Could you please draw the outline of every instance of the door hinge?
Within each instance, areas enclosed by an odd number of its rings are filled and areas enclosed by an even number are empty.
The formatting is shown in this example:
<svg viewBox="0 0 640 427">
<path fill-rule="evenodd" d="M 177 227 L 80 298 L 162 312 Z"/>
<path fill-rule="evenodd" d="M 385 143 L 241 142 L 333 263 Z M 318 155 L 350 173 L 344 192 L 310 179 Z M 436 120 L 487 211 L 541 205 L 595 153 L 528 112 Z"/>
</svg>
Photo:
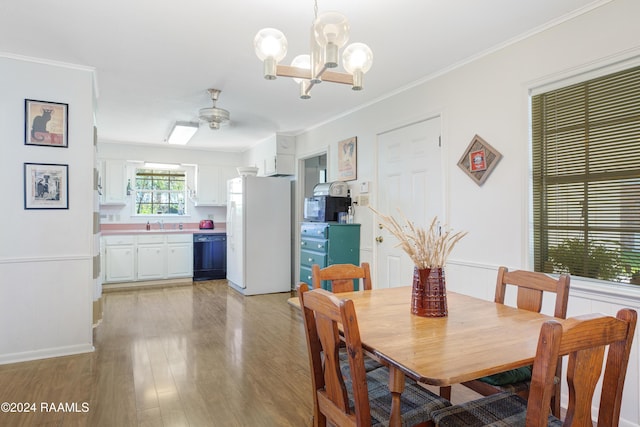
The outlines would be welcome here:
<svg viewBox="0 0 640 427">
<path fill-rule="evenodd" d="M 439 136 L 439 141 L 438 146 L 440 149 L 442 144 L 441 137 L 441 136 Z"/>
</svg>

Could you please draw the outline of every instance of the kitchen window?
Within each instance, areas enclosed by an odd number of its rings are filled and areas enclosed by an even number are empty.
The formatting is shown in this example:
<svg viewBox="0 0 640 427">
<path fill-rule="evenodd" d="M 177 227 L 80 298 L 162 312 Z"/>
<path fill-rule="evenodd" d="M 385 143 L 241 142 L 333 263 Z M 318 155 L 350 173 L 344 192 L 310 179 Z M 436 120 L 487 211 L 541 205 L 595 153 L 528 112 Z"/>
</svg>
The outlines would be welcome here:
<svg viewBox="0 0 640 427">
<path fill-rule="evenodd" d="M 186 203 L 186 172 L 182 170 L 154 169 L 136 169 L 136 193 L 135 215 L 184 215 Z"/>
<path fill-rule="evenodd" d="M 532 101 L 533 235 L 534 270 L 550 273 L 568 272 L 575 276 L 640 285 L 640 170 L 640 66 L 533 96 Z"/>
</svg>

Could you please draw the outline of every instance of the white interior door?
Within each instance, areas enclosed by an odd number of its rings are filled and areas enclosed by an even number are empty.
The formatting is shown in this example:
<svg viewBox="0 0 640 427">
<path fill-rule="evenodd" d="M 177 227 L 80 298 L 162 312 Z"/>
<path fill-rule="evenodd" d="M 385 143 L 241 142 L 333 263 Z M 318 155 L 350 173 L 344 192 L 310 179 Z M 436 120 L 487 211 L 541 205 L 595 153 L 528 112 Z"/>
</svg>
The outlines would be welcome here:
<svg viewBox="0 0 640 427">
<path fill-rule="evenodd" d="M 428 227 L 435 215 L 442 219 L 442 174 L 440 142 L 440 118 L 436 117 L 378 135 L 378 162 L 377 209 L 380 213 L 393 216 L 400 221 L 401 217 L 399 210 L 410 220 L 419 226 Z M 397 246 L 398 240 L 387 231 L 379 227 L 379 221 L 375 220 L 376 251 L 376 280 L 373 287 L 380 288 L 411 285 L 414 262 Z"/>
</svg>

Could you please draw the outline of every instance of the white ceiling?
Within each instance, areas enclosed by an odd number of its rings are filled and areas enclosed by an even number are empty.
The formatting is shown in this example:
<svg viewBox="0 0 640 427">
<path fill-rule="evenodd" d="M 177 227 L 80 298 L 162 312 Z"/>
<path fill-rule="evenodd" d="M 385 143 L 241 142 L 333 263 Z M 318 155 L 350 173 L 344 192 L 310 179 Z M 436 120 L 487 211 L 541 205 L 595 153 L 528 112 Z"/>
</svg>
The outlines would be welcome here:
<svg viewBox="0 0 640 427">
<path fill-rule="evenodd" d="M 344 85 L 325 83 L 313 88 L 311 100 L 299 100 L 296 84 L 289 77 L 267 82 L 262 76 L 262 64 L 253 52 L 253 37 L 262 27 L 274 27 L 284 32 L 289 42 L 289 52 L 282 63 L 288 65 L 294 56 L 308 52 L 310 27 L 314 17 L 314 0 L 228 0 L 112 0 L 106 1 L 84 0 L 3 0 L 0 4 L 0 53 L 21 55 L 95 68 L 99 94 L 97 115 L 99 139 L 103 141 L 167 145 L 165 140 L 174 120 L 196 121 L 199 108 L 212 106 L 206 88 L 222 89 L 217 106 L 231 111 L 231 123 L 216 132 L 203 123 L 188 146 L 229 151 L 241 151 L 277 132 L 295 134 L 371 102 L 504 44 L 602 4 L 608 0 L 318 0 L 318 11 L 339 10 L 351 21 L 351 40 L 367 43 L 375 53 L 373 67 L 365 77 L 365 91 L 356 92 Z M 64 99 L 46 100 L 60 102 Z"/>
</svg>

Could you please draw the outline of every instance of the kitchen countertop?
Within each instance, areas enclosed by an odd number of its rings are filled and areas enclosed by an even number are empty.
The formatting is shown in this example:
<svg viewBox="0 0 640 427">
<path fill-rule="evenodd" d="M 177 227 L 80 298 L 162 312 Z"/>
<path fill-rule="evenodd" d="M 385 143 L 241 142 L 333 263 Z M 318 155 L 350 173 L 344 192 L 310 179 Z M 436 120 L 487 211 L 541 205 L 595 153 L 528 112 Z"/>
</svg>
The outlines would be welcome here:
<svg viewBox="0 0 640 427">
<path fill-rule="evenodd" d="M 178 224 L 170 223 L 164 224 L 164 228 L 160 229 L 156 223 L 151 224 L 151 230 L 146 230 L 146 224 L 101 224 L 101 235 L 105 236 L 110 235 L 127 235 L 150 234 L 226 234 L 226 229 L 225 224 L 216 225 L 214 229 L 199 229 L 197 224 L 184 224 L 183 229 L 182 230 L 178 228 Z"/>
</svg>

